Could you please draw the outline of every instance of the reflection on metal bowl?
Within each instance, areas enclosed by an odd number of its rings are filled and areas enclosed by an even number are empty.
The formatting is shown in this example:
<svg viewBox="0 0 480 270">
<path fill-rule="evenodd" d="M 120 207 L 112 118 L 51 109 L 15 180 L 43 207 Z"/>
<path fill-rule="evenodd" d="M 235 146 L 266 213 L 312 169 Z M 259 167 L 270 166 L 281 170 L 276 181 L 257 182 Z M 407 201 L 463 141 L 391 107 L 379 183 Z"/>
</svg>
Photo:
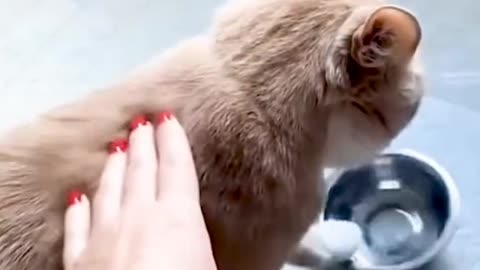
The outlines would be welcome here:
<svg viewBox="0 0 480 270">
<path fill-rule="evenodd" d="M 378 157 L 371 163 L 351 169 L 336 172 L 327 180 L 330 184 L 325 210 L 322 216 L 322 220 L 346 220 L 354 222 L 360 227 L 363 234 L 363 240 L 359 248 L 353 256 L 352 260 L 354 268 L 375 270 L 379 269 L 397 270 L 414 269 L 426 263 L 446 245 L 455 231 L 459 213 L 460 201 L 457 189 L 450 175 L 440 166 L 432 160 L 413 151 L 408 150 L 400 152 L 384 154 Z"/>
</svg>

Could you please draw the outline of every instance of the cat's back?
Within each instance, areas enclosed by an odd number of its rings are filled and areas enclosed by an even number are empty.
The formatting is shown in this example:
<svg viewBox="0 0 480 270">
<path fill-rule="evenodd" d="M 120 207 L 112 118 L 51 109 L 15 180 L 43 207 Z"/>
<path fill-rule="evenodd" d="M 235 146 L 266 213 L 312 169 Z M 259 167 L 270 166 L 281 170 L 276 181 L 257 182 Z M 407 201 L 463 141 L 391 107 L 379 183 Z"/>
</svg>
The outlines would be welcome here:
<svg viewBox="0 0 480 270">
<path fill-rule="evenodd" d="M 235 89 L 231 80 L 223 78 L 211 53 L 208 39 L 204 37 L 196 37 L 185 41 L 157 57 L 151 62 L 135 71 L 126 79 L 121 82 L 41 115 L 33 121 L 18 127 L 4 135 L 0 143 L 0 216 L 0 244 L 3 248 L 0 252 L 0 269 L 61 269 L 61 243 L 63 232 L 63 215 L 65 208 L 65 195 L 69 190 L 78 189 L 90 196 L 95 190 L 107 154 L 106 147 L 111 139 L 128 136 L 128 123 L 136 115 L 157 113 L 161 110 L 172 110 L 187 130 L 189 137 L 197 143 L 208 144 L 212 141 L 202 141 L 204 131 L 201 127 L 217 109 L 222 109 L 217 105 L 227 100 L 233 103 L 241 98 L 233 93 Z"/>
</svg>

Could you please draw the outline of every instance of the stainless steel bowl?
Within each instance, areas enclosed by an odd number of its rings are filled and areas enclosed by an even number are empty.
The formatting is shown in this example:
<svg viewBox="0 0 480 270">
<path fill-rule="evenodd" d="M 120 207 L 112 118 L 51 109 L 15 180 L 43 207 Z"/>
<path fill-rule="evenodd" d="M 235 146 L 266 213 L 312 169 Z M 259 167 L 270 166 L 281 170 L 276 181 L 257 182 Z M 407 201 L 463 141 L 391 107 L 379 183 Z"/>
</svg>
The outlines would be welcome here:
<svg viewBox="0 0 480 270">
<path fill-rule="evenodd" d="M 454 182 L 448 172 L 433 160 L 411 150 L 405 150 L 400 152 L 383 154 L 369 164 L 346 170 L 338 171 L 327 178 L 329 185 L 326 207 L 321 220 L 346 220 L 354 222 L 360 227 L 363 234 L 363 239 L 358 250 L 354 254 L 352 260 L 352 268 L 364 270 L 398 270 L 415 269 L 430 261 L 450 240 L 457 228 L 460 206 L 459 194 Z"/>
</svg>

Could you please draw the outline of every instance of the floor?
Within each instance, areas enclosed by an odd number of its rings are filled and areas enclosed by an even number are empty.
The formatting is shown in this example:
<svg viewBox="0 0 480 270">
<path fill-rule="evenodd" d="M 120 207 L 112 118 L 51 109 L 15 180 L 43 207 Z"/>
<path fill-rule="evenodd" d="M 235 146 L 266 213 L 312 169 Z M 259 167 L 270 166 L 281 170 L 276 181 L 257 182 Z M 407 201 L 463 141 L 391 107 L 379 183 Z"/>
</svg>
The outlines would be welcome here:
<svg viewBox="0 0 480 270">
<path fill-rule="evenodd" d="M 178 0 L 174 1 L 130 0 L 0 0 L 0 84 L 2 105 L 0 111 L 2 118 L 0 129 L 4 130 L 58 104 L 74 99 L 120 78 L 133 67 L 144 62 L 157 52 L 172 45 L 180 39 L 201 31 L 207 26 L 213 10 L 223 0 Z M 477 210 L 480 200 L 480 160 L 477 156 L 480 151 L 480 91 L 480 60 L 478 31 L 480 4 L 473 0 L 397 0 L 393 2 L 411 8 L 419 17 L 424 29 L 423 51 L 428 77 L 429 95 L 414 122 L 392 145 L 393 149 L 408 147 L 430 155 L 447 168 L 457 181 L 463 200 L 463 211 L 461 227 L 444 254 L 424 269 L 435 270 L 480 270 L 480 218 Z"/>
</svg>

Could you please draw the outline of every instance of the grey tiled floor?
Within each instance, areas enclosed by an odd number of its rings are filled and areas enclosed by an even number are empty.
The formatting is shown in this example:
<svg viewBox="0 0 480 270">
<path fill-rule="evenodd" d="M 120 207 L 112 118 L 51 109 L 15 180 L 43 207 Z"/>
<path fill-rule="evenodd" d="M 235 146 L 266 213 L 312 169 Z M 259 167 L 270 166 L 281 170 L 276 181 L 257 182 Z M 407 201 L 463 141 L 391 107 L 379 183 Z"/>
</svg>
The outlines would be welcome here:
<svg viewBox="0 0 480 270">
<path fill-rule="evenodd" d="M 118 79 L 135 66 L 147 60 L 154 54 L 182 38 L 201 31 L 208 25 L 213 10 L 223 0 L 159 0 L 0 0 L 0 70 L 1 116 L 0 129 L 5 129 L 42 111 L 85 94 Z M 438 270 L 480 270 L 480 215 L 475 211 L 480 203 L 480 158 L 477 156 L 480 152 L 480 55 L 477 51 L 480 46 L 478 25 L 480 21 L 480 2 L 472 0 L 396 0 L 395 2 L 411 8 L 418 14 L 424 29 L 423 53 L 429 80 L 429 95 L 415 121 L 395 142 L 392 148 L 409 147 L 430 155 L 446 167 L 457 180 L 463 200 L 463 213 L 461 227 L 445 254 L 432 264 L 429 269 Z"/>
<path fill-rule="evenodd" d="M 480 98 L 478 90 L 480 86 L 480 40 L 479 36 L 480 30 L 478 26 L 480 22 L 480 2 L 473 0 L 392 0 L 391 2 L 405 6 L 411 9 L 418 15 L 422 25 L 424 35 L 423 44 L 423 54 L 429 74 L 430 91 L 433 96 L 467 107 L 480 112 Z"/>
</svg>

